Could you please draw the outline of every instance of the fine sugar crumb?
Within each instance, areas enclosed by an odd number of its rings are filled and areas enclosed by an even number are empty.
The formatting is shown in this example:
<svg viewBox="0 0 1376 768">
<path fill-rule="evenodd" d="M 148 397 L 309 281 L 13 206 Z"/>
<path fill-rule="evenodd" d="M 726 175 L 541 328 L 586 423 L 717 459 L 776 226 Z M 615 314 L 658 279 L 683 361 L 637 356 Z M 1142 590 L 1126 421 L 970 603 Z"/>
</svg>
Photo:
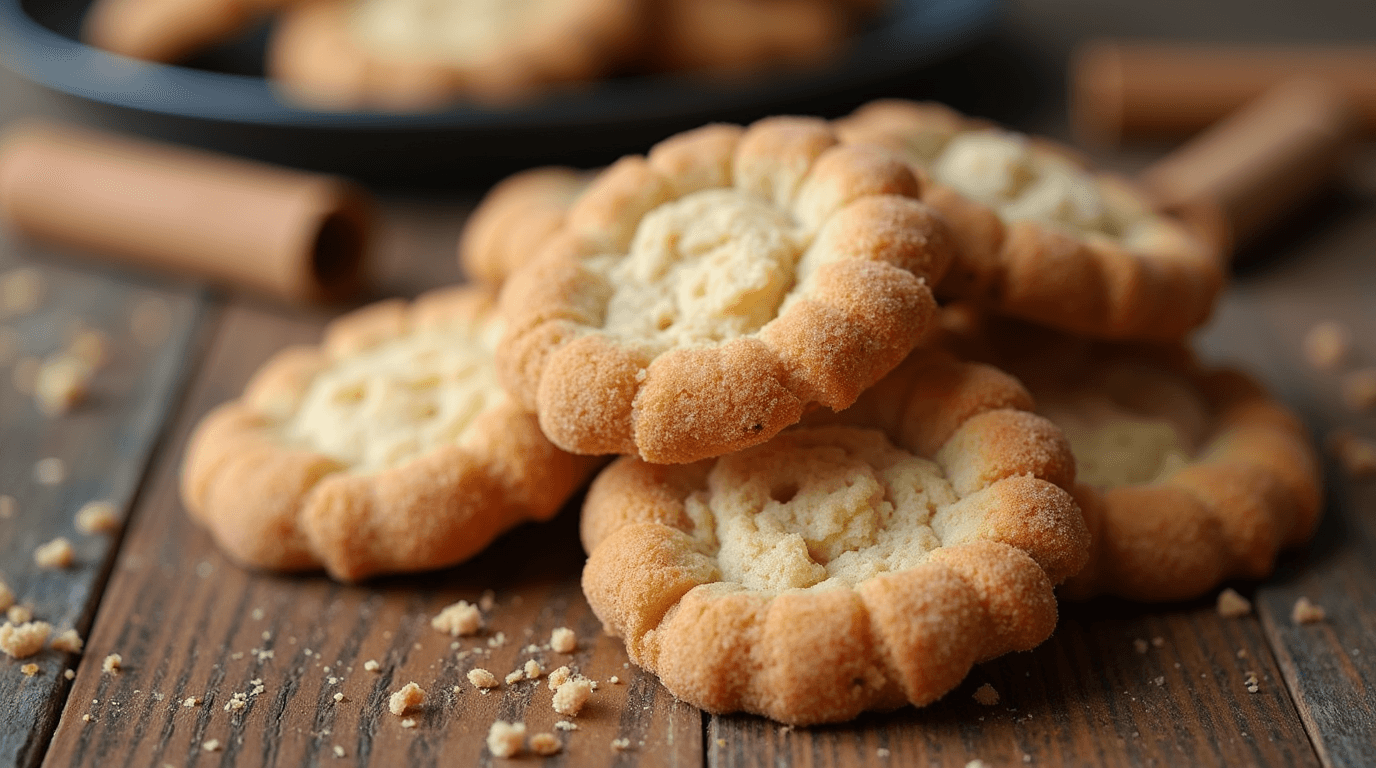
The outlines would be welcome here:
<svg viewBox="0 0 1376 768">
<path fill-rule="evenodd" d="M 65 462 L 59 457 L 47 457 L 36 462 L 33 469 L 33 476 L 36 482 L 43 485 L 52 486 L 60 484 L 65 480 L 67 472 Z"/>
<path fill-rule="evenodd" d="M 337 692 L 333 694 L 333 700 L 337 703 L 343 703 L 346 699 L 342 692 Z"/>
<path fill-rule="evenodd" d="M 217 752 L 221 750 L 221 742 L 217 739 L 212 739 L 202 743 L 202 749 L 206 752 Z"/>
<path fill-rule="evenodd" d="M 37 621 L 15 624 L 8 622 L 0 626 L 0 650 L 13 658 L 24 658 L 34 655 L 40 651 L 51 633 L 51 627 L 47 622 Z"/>
<path fill-rule="evenodd" d="M 483 668 L 474 668 L 467 673 L 467 678 L 471 684 L 480 689 L 489 689 L 498 687 L 500 682 L 493 673 Z"/>
<path fill-rule="evenodd" d="M 512 723 L 499 720 L 494 722 L 490 728 L 486 741 L 489 750 L 494 757 L 507 758 L 517 755 L 521 750 L 525 740 L 526 726 L 523 722 Z"/>
<path fill-rule="evenodd" d="M 548 756 L 559 753 L 562 747 L 560 740 L 553 733 L 543 732 L 531 736 L 530 741 L 530 747 L 533 752 L 539 755 Z"/>
<path fill-rule="evenodd" d="M 426 700 L 426 693 L 414 682 L 410 682 L 406 685 L 392 694 L 389 700 L 389 709 L 392 714 L 399 716 L 411 709 L 420 706 Z"/>
<path fill-rule="evenodd" d="M 13 496 L 7 495 L 0 495 L 0 518 L 7 519 L 13 518 L 17 514 L 18 508 L 17 500 Z"/>
<path fill-rule="evenodd" d="M 363 665 L 364 670 L 371 672 L 378 672 L 382 666 L 376 660 L 370 659 L 365 661 Z"/>
<path fill-rule="evenodd" d="M 63 671 L 64 678 L 68 680 L 73 680 L 75 677 L 75 671 L 69 668 Z"/>
<path fill-rule="evenodd" d="M 557 690 L 560 685 L 572 678 L 572 672 L 568 666 L 562 666 L 549 673 L 548 686 L 551 691 Z"/>
<path fill-rule="evenodd" d="M 63 537 L 59 537 L 36 548 L 33 555 L 35 564 L 40 568 L 51 569 L 58 569 L 70 567 L 73 563 L 75 558 L 74 550 L 69 540 Z"/>
<path fill-rule="evenodd" d="M 579 726 L 574 722 L 566 720 L 560 720 L 555 723 L 554 726 L 557 730 L 566 731 L 573 731 L 578 730 Z"/>
<path fill-rule="evenodd" d="M 876 755 L 878 758 L 885 759 L 890 757 L 891 753 L 889 749 L 880 747 L 876 749 Z"/>
<path fill-rule="evenodd" d="M 50 647 L 54 650 L 61 652 L 72 653 L 80 653 L 85 643 L 75 629 L 67 629 L 56 636 L 51 642 Z"/>
<path fill-rule="evenodd" d="M 505 632 L 497 631 L 494 636 L 488 639 L 487 644 L 490 648 L 499 648 L 505 645 L 506 639 Z"/>
<path fill-rule="evenodd" d="M 989 682 L 982 685 L 973 693 L 972 698 L 978 703 L 984 706 L 995 706 L 1000 700 L 1000 696 L 995 688 Z"/>
<path fill-rule="evenodd" d="M 504 680 L 507 685 L 511 685 L 521 681 L 525 677 L 523 669 L 518 669 L 509 673 L 505 676 Z"/>
<path fill-rule="evenodd" d="M 577 647 L 577 637 L 573 630 L 566 627 L 555 628 L 551 634 L 550 645 L 551 649 L 557 652 L 566 654 L 574 652 Z"/>
<path fill-rule="evenodd" d="M 483 628 L 483 618 L 478 607 L 462 600 L 446 607 L 431 620 L 431 626 L 438 631 L 445 632 L 452 636 L 466 636 L 475 634 Z"/>
<path fill-rule="evenodd" d="M 620 677 L 613 675 L 608 680 L 609 683 L 615 685 L 621 683 Z"/>
<path fill-rule="evenodd" d="M 1217 596 L 1216 611 L 1220 617 L 1232 619 L 1248 615 L 1252 612 L 1252 605 L 1250 601 L 1231 588 L 1226 588 Z"/>
<path fill-rule="evenodd" d="M 1149 646 L 1148 641 L 1144 639 L 1138 638 L 1133 641 L 1133 646 L 1137 653 L 1143 654 L 1147 653 Z"/>
<path fill-rule="evenodd" d="M 346 755 L 345 749 L 339 745 L 335 745 L 332 747 L 332 751 L 336 758 L 344 758 Z"/>
<path fill-rule="evenodd" d="M 1254 694 L 1259 692 L 1259 682 L 1255 672 L 1247 671 L 1244 686 L 1249 692 Z"/>
<path fill-rule="evenodd" d="M 537 680 L 543 673 L 543 669 L 540 663 L 536 659 L 531 659 L 526 661 L 523 668 L 525 677 L 531 680 Z"/>
<path fill-rule="evenodd" d="M 22 624 L 30 622 L 33 617 L 32 611 L 28 606 L 22 605 L 12 605 L 6 611 L 6 617 L 11 623 L 18 624 Z"/>
<path fill-rule="evenodd" d="M 1306 359 L 1314 368 L 1323 371 L 1333 371 L 1345 361 L 1351 351 L 1351 333 L 1344 325 L 1333 321 L 1326 321 L 1314 325 L 1306 334 L 1303 340 L 1303 352 Z"/>
<path fill-rule="evenodd" d="M 1367 368 L 1346 374 L 1340 379 L 1340 388 L 1343 400 L 1348 408 L 1357 412 L 1366 412 L 1376 408 L 1376 368 Z"/>
<path fill-rule="evenodd" d="M 417 727 L 417 722 L 414 718 L 406 717 L 401 720 L 400 723 L 401 727 L 407 729 L 411 729 Z"/>
<path fill-rule="evenodd" d="M 37 664 L 32 663 L 28 663 L 21 666 L 21 671 L 25 676 L 32 677 L 38 674 L 39 668 Z"/>
<path fill-rule="evenodd" d="M 611 746 L 613 750 L 620 752 L 629 750 L 631 746 L 630 742 L 628 738 L 619 738 L 611 740 Z"/>
<path fill-rule="evenodd" d="M 120 520 L 115 507 L 110 501 L 93 501 L 87 503 L 76 513 L 75 520 L 76 528 L 83 533 L 90 534 L 99 534 L 112 533 L 118 530 L 120 526 Z M 258 618 L 262 618 L 260 612 Z"/>
<path fill-rule="evenodd" d="M 185 708 L 193 708 L 202 704 L 203 700 L 201 697 L 191 696 L 182 701 L 182 706 Z"/>
<path fill-rule="evenodd" d="M 1327 615 L 1323 608 L 1313 603 L 1306 597 L 1301 596 L 1294 604 L 1291 615 L 1292 622 L 1296 624 L 1306 624 L 1324 621 Z"/>
<path fill-rule="evenodd" d="M 93 722 L 93 717 L 88 712 L 87 714 L 83 714 L 82 718 L 83 722 L 88 723 Z"/>
<path fill-rule="evenodd" d="M 12 591 L 4 581 L 0 580 L 0 611 L 7 611 L 10 607 L 14 605 L 15 597 Z"/>
<path fill-rule="evenodd" d="M 594 688 L 591 680 L 579 677 L 568 680 L 559 686 L 553 695 L 553 707 L 556 712 L 568 716 L 576 716 L 586 703 Z"/>
</svg>

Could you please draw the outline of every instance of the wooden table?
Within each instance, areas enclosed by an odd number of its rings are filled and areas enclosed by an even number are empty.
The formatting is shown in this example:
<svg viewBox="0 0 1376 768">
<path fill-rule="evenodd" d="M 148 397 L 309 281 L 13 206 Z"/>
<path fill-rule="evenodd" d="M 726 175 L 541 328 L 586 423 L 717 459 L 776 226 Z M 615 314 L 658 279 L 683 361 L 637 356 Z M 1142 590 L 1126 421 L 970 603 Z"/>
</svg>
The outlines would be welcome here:
<svg viewBox="0 0 1376 768">
<path fill-rule="evenodd" d="M 117 766 L 502 765 L 485 750 L 484 738 L 493 719 L 522 720 L 535 732 L 550 729 L 556 717 L 544 684 L 519 683 L 482 695 L 465 682 L 466 670 L 478 665 L 504 676 L 561 625 L 575 629 L 581 641 L 575 654 L 534 653 L 548 668 L 569 662 L 603 684 L 550 764 L 580 766 L 780 766 L 1037 765 L 1376 765 L 1376 484 L 1352 482 L 1328 465 L 1328 509 L 1315 541 L 1283 558 L 1274 576 L 1259 584 L 1233 585 L 1256 601 L 1255 615 L 1220 619 L 1210 597 L 1189 603 L 1147 607 L 1110 599 L 1064 605 L 1055 637 L 1036 650 L 981 665 L 942 702 L 835 726 L 793 730 L 752 716 L 713 717 L 679 702 L 628 662 L 619 641 L 604 635 L 578 589 L 583 554 L 576 540 L 577 499 L 550 525 L 521 527 L 468 564 L 436 574 L 343 587 L 320 576 L 284 577 L 246 572 L 225 560 L 177 501 L 178 467 L 189 430 L 206 410 L 236 394 L 255 367 L 284 344 L 315 340 L 328 315 L 101 264 L 0 234 L 0 271 L 27 264 L 41 271 L 48 291 L 40 311 L 6 323 L 18 330 L 29 354 L 52 351 L 74 318 L 104 328 L 114 340 L 113 362 L 97 376 L 91 402 L 64 418 L 47 418 L 9 385 L 10 365 L 0 369 L 0 493 L 17 497 L 18 513 L 0 522 L 3 577 L 35 615 L 59 628 L 74 626 L 88 639 L 84 655 L 39 654 L 37 676 L 23 676 L 20 662 L 0 657 L 0 765 Z M 1339 402 L 1336 380 L 1301 363 L 1302 334 L 1318 320 L 1339 319 L 1356 331 L 1361 362 L 1376 363 L 1376 163 L 1367 162 L 1345 191 L 1255 249 L 1197 344 L 1208 358 L 1233 360 L 1257 374 L 1303 415 L 1318 436 L 1342 424 L 1376 437 L 1376 418 L 1351 414 Z M 475 193 L 452 199 L 388 197 L 377 294 L 403 296 L 460 279 L 451 248 Z M 1007 40 L 1040 47 L 1044 72 L 1059 66 L 1071 38 L 1062 23 L 1099 5 L 1062 0 L 1035 8 L 1015 5 L 1002 38 L 944 68 L 992 66 L 1007 56 Z M 459 643 L 429 628 L 429 617 L 456 599 L 475 601 L 488 589 L 495 595 L 489 635 Z M 3 75 L 0 80 L 0 122 L 30 112 L 85 118 L 79 109 Z M 92 498 L 113 500 L 126 523 L 118 535 L 77 534 L 72 513 Z M 413 729 L 385 712 L 388 694 L 413 679 L 431 693 Z M 1059 91 L 1043 79 L 1030 109 L 1012 117 L 1021 125 L 1059 131 Z M 77 565 L 60 571 L 34 569 L 32 549 L 60 534 L 75 542 Z M 161 307 L 171 321 L 165 338 L 151 344 L 137 340 L 129 325 L 134 307 Z M 1323 623 L 1296 627 L 1288 615 L 1300 595 L 1328 610 Z M 35 482 L 33 464 L 46 456 L 64 460 L 68 477 L 56 486 Z M 970 694 L 987 682 L 1001 694 L 997 706 L 980 706 Z M 102 661 L 113 652 L 123 656 L 119 673 L 102 673 Z M 1103 157 L 1126 168 L 1140 163 L 1147 154 Z M 1079 32 L 1122 32 L 1091 18 Z M 1260 12 L 1266 26 L 1286 21 L 1274 8 Z"/>
</svg>

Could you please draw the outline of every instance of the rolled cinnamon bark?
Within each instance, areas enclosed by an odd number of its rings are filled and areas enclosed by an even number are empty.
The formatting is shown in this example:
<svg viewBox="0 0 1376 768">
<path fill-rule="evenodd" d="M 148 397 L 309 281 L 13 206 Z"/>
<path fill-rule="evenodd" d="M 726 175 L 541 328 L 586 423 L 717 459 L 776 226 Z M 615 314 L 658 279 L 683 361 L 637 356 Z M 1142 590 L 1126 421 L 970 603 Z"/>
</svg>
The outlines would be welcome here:
<svg viewBox="0 0 1376 768">
<path fill-rule="evenodd" d="M 1341 91 L 1326 82 L 1299 78 L 1285 81 L 1153 165 L 1141 175 L 1141 181 L 1160 207 L 1182 213 L 1196 222 L 1208 222 L 1210 208 L 1221 215 L 1223 243 L 1236 243 L 1248 240 L 1331 179 L 1359 135 L 1361 125 L 1350 101 Z"/>
<path fill-rule="evenodd" d="M 1172 45 L 1104 40 L 1084 45 L 1074 57 L 1070 72 L 1072 122 L 1083 140 L 1112 144 L 1127 136 L 1181 136 L 1204 128 L 1238 109 L 1284 79 L 1300 76 L 1327 81 L 1351 100 L 1367 131 L 1376 133 L 1376 47 L 1241 47 Z"/>
<path fill-rule="evenodd" d="M 296 301 L 315 302 L 341 299 L 358 289 L 372 222 L 371 203 L 365 192 L 343 179 L 49 124 L 28 124 L 15 127 L 0 139 L 0 214 L 13 228 L 27 235 L 149 266 L 200 276 L 228 285 L 244 287 Z"/>
</svg>

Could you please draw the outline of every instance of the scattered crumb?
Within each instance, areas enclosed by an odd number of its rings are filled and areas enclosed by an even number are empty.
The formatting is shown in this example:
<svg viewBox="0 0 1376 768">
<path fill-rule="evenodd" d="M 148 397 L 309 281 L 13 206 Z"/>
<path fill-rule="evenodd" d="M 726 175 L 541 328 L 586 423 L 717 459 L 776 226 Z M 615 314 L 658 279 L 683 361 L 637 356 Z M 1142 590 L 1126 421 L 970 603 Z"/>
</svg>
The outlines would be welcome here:
<svg viewBox="0 0 1376 768">
<path fill-rule="evenodd" d="M 1347 407 L 1353 411 L 1362 412 L 1369 411 L 1376 407 L 1376 368 L 1367 368 L 1344 375 L 1340 381 L 1340 388 L 1343 400 Z"/>
<path fill-rule="evenodd" d="M 1256 673 L 1249 671 L 1244 681 L 1244 685 L 1250 693 L 1259 693 L 1259 683 Z"/>
<path fill-rule="evenodd" d="M 12 591 L 4 581 L 0 581 L 0 610 L 7 610 L 14 605 L 15 598 Z"/>
<path fill-rule="evenodd" d="M 120 526 L 120 520 L 114 505 L 107 501 L 94 501 L 86 503 L 76 514 L 75 519 L 76 528 L 83 533 L 90 534 L 112 533 L 118 530 Z M 260 610 L 257 618 L 261 618 Z"/>
<path fill-rule="evenodd" d="M 478 602 L 478 605 L 482 611 L 491 611 L 495 605 L 495 593 L 491 590 L 485 590 L 481 595 Z"/>
<path fill-rule="evenodd" d="M 555 723 L 554 726 L 557 730 L 566 731 L 571 731 L 578 730 L 578 726 L 576 723 L 566 720 L 560 720 Z"/>
<path fill-rule="evenodd" d="M 345 695 L 341 692 L 336 692 L 333 696 L 333 700 L 337 703 L 341 703 L 345 701 Z"/>
<path fill-rule="evenodd" d="M 559 685 L 553 696 L 553 707 L 555 711 L 563 715 L 576 716 L 586 703 L 594 689 L 592 682 L 585 678 L 579 677 L 570 679 Z"/>
<path fill-rule="evenodd" d="M 1154 679 L 1153 683 L 1159 687 L 1164 686 L 1165 680 L 1165 676 L 1159 676 Z"/>
<path fill-rule="evenodd" d="M 265 614 L 262 608 L 254 608 L 251 612 L 251 618 L 256 621 L 264 619 Z"/>
<path fill-rule="evenodd" d="M 543 732 L 533 735 L 530 739 L 530 747 L 532 751 L 539 755 L 546 756 L 557 754 L 561 750 L 562 746 L 560 740 L 553 733 Z"/>
<path fill-rule="evenodd" d="M 166 302 L 160 298 L 148 297 L 141 300 L 133 307 L 130 317 L 130 329 L 137 342 L 146 347 L 154 347 L 165 341 L 170 332 L 171 324 L 171 312 Z"/>
<path fill-rule="evenodd" d="M 572 677 L 572 672 L 568 666 L 562 666 L 549 673 L 548 687 L 552 691 L 557 690 L 557 688 Z"/>
<path fill-rule="evenodd" d="M 376 660 L 370 659 L 364 662 L 363 667 L 366 671 L 373 672 L 378 672 L 382 666 Z"/>
<path fill-rule="evenodd" d="M 1291 615 L 1292 622 L 1296 624 L 1306 624 L 1324 621 L 1327 616 L 1323 608 L 1313 603 L 1306 597 L 1301 596 L 1294 604 Z"/>
<path fill-rule="evenodd" d="M 37 664 L 32 663 L 28 663 L 21 666 L 21 672 L 26 676 L 32 677 L 38 674 L 39 668 Z"/>
<path fill-rule="evenodd" d="M 613 750 L 620 752 L 629 750 L 631 745 L 629 739 L 625 738 L 618 738 L 612 740 L 610 744 Z"/>
<path fill-rule="evenodd" d="M 523 668 L 525 677 L 531 680 L 537 680 L 543 673 L 543 669 L 540 663 L 536 659 L 531 659 L 526 661 Z"/>
<path fill-rule="evenodd" d="M 230 700 L 224 705 L 223 709 L 228 712 L 242 710 L 247 706 L 248 700 L 248 695 L 241 692 L 234 692 Z"/>
<path fill-rule="evenodd" d="M 82 718 L 83 722 L 87 723 L 92 722 L 93 718 L 88 712 L 87 714 L 83 714 Z"/>
<path fill-rule="evenodd" d="M 69 568 L 74 562 L 75 554 L 71 543 L 65 537 L 59 537 L 36 548 L 33 554 L 35 564 L 41 568 L 52 569 Z"/>
<path fill-rule="evenodd" d="M 487 644 L 490 648 L 500 648 L 506 643 L 506 637 L 504 633 L 500 631 L 497 631 L 494 636 L 488 639 Z"/>
<path fill-rule="evenodd" d="M 56 485 L 62 483 L 66 476 L 66 465 L 62 459 L 55 457 L 49 457 L 40 460 L 34 464 L 33 474 L 35 481 L 43 485 Z"/>
<path fill-rule="evenodd" d="M 1164 647 L 1165 643 L 1165 638 L 1158 636 L 1151 638 L 1151 645 L 1156 648 L 1160 648 Z"/>
<path fill-rule="evenodd" d="M 483 618 L 478 607 L 462 600 L 446 607 L 431 620 L 431 626 L 438 631 L 446 632 L 452 636 L 465 636 L 475 634 L 483 628 Z"/>
<path fill-rule="evenodd" d="M 50 416 L 59 416 L 70 412 L 85 400 L 95 370 L 83 360 L 65 353 L 50 355 L 41 364 L 34 379 L 33 396 L 40 410 Z"/>
<path fill-rule="evenodd" d="M 490 728 L 486 741 L 489 750 L 493 756 L 504 758 L 512 757 L 520 752 L 524 743 L 526 731 L 526 726 L 523 722 L 512 723 L 499 720 L 494 722 Z"/>
<path fill-rule="evenodd" d="M 489 671 L 483 668 L 474 668 L 467 673 L 467 678 L 471 684 L 480 689 L 488 689 L 498 687 L 500 684 L 499 680 Z"/>
<path fill-rule="evenodd" d="M 0 495 L 0 518 L 8 519 L 14 517 L 17 512 L 18 508 L 17 500 L 13 496 L 7 495 Z"/>
<path fill-rule="evenodd" d="M 574 652 L 577 647 L 577 637 L 573 630 L 566 627 L 555 628 L 551 634 L 550 643 L 551 649 L 557 652 L 566 654 Z"/>
<path fill-rule="evenodd" d="M 1338 367 L 1349 356 L 1351 345 L 1351 335 L 1345 325 L 1332 321 L 1326 321 L 1314 325 L 1306 334 L 1302 342 L 1304 355 L 1310 364 L 1315 368 L 1322 371 L 1329 371 Z"/>
<path fill-rule="evenodd" d="M 1137 653 L 1142 654 L 1148 653 L 1149 645 L 1145 639 L 1138 638 L 1133 641 L 1133 646 Z"/>
<path fill-rule="evenodd" d="M 202 749 L 207 752 L 218 752 L 221 748 L 221 744 L 219 740 L 215 739 L 211 739 L 202 743 Z"/>
<path fill-rule="evenodd" d="M 609 683 L 615 685 L 621 683 L 620 677 L 613 675 L 608 680 Z"/>
<path fill-rule="evenodd" d="M 105 673 L 116 673 L 121 669 L 122 661 L 122 656 L 117 653 L 111 653 L 105 657 L 102 663 L 102 671 Z"/>
<path fill-rule="evenodd" d="M 876 756 L 881 759 L 890 757 L 891 753 L 889 749 L 883 748 L 876 748 Z"/>
<path fill-rule="evenodd" d="M 64 670 L 63 677 L 68 680 L 73 680 L 75 677 L 75 673 L 71 668 Z"/>
<path fill-rule="evenodd" d="M 12 605 L 6 611 L 6 617 L 11 623 L 18 624 L 22 624 L 30 622 L 33 617 L 32 611 L 28 606 L 22 605 Z"/>
<path fill-rule="evenodd" d="M 24 658 L 39 652 L 51 633 L 51 627 L 47 622 L 38 621 L 21 623 L 17 625 L 7 622 L 0 626 L 0 651 L 14 658 Z"/>
<path fill-rule="evenodd" d="M 1231 588 L 1227 588 L 1218 594 L 1216 609 L 1219 616 L 1230 619 L 1245 616 L 1252 612 L 1252 605 L 1250 601 Z"/>
<path fill-rule="evenodd" d="M 346 756 L 346 753 L 343 747 L 339 745 L 334 745 L 332 749 L 333 753 L 336 758 L 342 758 Z"/>
<path fill-rule="evenodd" d="M 990 683 L 985 683 L 978 688 L 973 694 L 974 700 L 978 703 L 985 706 L 995 706 L 1000 700 L 1000 696 Z"/>
<path fill-rule="evenodd" d="M 406 685 L 392 694 L 389 700 L 389 709 L 392 714 L 398 716 L 415 707 L 419 707 L 426 700 L 426 693 L 414 682 L 410 682 Z"/>
<path fill-rule="evenodd" d="M 519 682 L 525 677 L 523 669 L 517 669 L 507 674 L 504 679 L 506 684 L 509 685 Z"/>
<path fill-rule="evenodd" d="M 84 642 L 75 629 L 67 629 L 55 637 L 51 642 L 50 646 L 53 650 L 70 653 L 80 653 L 84 647 Z"/>
<path fill-rule="evenodd" d="M 401 727 L 408 729 L 416 728 L 417 722 L 414 718 L 406 717 L 401 720 L 400 723 Z"/>
<path fill-rule="evenodd" d="M 192 696 L 182 700 L 182 706 L 185 708 L 193 708 L 201 704 L 204 700 L 200 697 Z"/>
<path fill-rule="evenodd" d="M 42 275 L 37 269 L 30 267 L 19 267 L 0 274 L 0 317 L 19 316 L 29 314 L 38 308 L 41 303 L 44 290 L 44 283 Z"/>
</svg>

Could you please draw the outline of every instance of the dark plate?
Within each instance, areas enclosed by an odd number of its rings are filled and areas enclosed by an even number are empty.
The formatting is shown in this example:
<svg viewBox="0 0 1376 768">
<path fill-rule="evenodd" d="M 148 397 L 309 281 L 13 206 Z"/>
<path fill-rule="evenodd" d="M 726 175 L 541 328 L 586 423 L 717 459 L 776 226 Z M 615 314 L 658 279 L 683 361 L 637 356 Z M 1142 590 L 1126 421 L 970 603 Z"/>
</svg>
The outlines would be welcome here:
<svg viewBox="0 0 1376 768">
<path fill-rule="evenodd" d="M 280 101 L 259 73 L 265 35 L 261 29 L 186 66 L 152 65 L 85 46 L 74 38 L 86 2 L 82 0 L 0 0 L 0 61 L 29 80 L 101 106 L 97 122 L 154 136 L 304 167 L 338 171 L 369 179 L 447 186 L 511 168 L 545 162 L 598 163 L 628 151 L 642 150 L 659 138 L 710 120 L 746 121 L 775 112 L 843 110 L 979 38 L 996 20 L 999 0 L 896 0 L 888 14 L 861 34 L 847 56 L 823 71 L 782 74 L 727 84 L 692 75 L 627 77 L 606 80 L 584 90 L 555 94 L 513 109 L 489 109 L 465 105 L 439 112 L 408 114 L 310 111 Z"/>
</svg>

